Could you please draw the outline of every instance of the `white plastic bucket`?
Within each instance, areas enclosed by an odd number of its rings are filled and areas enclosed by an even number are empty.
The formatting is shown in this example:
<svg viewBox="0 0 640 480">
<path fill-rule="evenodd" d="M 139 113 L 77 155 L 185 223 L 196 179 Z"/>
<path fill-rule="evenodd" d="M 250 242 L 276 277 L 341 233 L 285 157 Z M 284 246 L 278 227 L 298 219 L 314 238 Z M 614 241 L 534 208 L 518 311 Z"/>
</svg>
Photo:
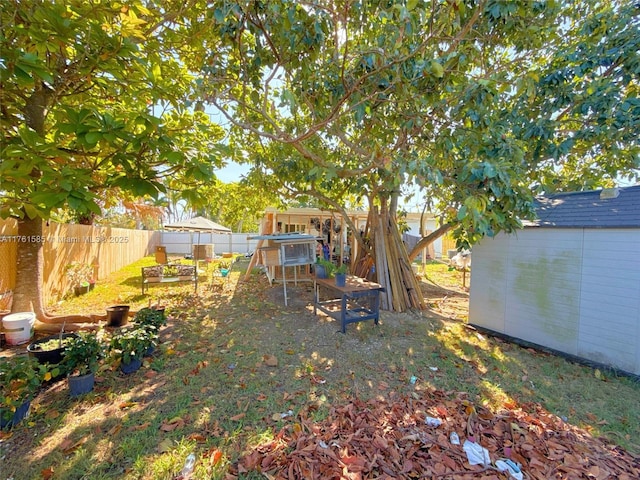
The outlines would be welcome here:
<svg viewBox="0 0 640 480">
<path fill-rule="evenodd" d="M 36 318 L 35 313 L 31 312 L 20 312 L 4 316 L 2 320 L 3 329 L 5 333 L 6 343 L 10 345 L 19 345 L 27 342 L 31 339 Z"/>
</svg>

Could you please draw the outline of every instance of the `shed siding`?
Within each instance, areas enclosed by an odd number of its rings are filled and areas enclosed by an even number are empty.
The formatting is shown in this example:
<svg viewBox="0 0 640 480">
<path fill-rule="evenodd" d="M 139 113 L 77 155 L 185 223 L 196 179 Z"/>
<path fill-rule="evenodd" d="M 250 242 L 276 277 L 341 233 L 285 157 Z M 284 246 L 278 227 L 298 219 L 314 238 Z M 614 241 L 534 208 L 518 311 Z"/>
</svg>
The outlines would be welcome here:
<svg viewBox="0 0 640 480">
<path fill-rule="evenodd" d="M 593 229 L 585 231 L 583 292 L 581 306 L 581 325 L 578 348 L 578 355 L 602 363 L 613 364 L 626 371 L 638 370 L 638 353 L 640 342 L 638 335 L 638 325 L 640 325 L 640 310 L 637 305 L 640 294 L 640 257 L 636 252 L 640 252 L 640 230 L 614 229 L 600 230 Z"/>
<path fill-rule="evenodd" d="M 475 302 L 469 303 L 469 317 L 478 319 L 478 323 L 492 330 L 504 333 L 505 329 L 505 319 L 507 282 L 506 265 L 509 252 L 510 237 L 505 235 L 499 235 L 494 240 L 474 245 L 472 273 L 470 283 L 470 292 L 477 293 Z"/>
<path fill-rule="evenodd" d="M 493 239 L 485 239 L 474 247 L 471 279 L 469 318 L 470 323 L 534 343 L 594 361 L 611 365 L 640 376 L 640 253 L 640 229 L 527 228 L 514 235 L 499 235 Z"/>
<path fill-rule="evenodd" d="M 518 233 L 518 237 L 512 239 L 507 271 L 506 334 L 519 338 L 528 338 L 529 341 L 574 354 L 577 352 L 580 282 L 573 279 L 579 279 L 581 267 L 581 259 L 576 250 L 582 243 L 582 232 L 567 230 L 551 239 L 542 229 L 528 229 Z"/>
</svg>

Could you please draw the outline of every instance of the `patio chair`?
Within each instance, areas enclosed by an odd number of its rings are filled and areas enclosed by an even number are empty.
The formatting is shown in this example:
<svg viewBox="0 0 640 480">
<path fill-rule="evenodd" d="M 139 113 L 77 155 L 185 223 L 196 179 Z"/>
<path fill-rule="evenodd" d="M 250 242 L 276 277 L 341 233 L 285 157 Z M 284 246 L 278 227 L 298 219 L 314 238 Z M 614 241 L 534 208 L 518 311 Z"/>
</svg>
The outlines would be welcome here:
<svg viewBox="0 0 640 480">
<path fill-rule="evenodd" d="M 236 261 L 234 256 L 230 261 L 228 266 L 215 268 L 212 275 L 212 279 L 211 283 L 212 287 L 215 286 L 223 286 L 227 285 L 230 277 L 232 269 Z"/>
</svg>

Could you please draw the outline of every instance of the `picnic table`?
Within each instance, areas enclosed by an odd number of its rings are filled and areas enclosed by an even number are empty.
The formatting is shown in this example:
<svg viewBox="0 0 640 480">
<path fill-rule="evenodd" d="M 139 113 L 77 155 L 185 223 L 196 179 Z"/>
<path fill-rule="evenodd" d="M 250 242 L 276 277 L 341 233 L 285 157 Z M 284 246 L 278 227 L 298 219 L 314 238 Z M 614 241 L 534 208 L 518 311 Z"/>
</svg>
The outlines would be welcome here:
<svg viewBox="0 0 640 480">
<path fill-rule="evenodd" d="M 316 278 L 314 288 L 314 314 L 317 315 L 317 309 L 340 321 L 342 333 L 346 333 L 346 326 L 351 323 L 359 322 L 373 319 L 376 326 L 379 321 L 380 295 L 385 289 L 381 285 L 356 276 L 347 275 L 345 286 L 336 286 L 334 278 Z"/>
</svg>

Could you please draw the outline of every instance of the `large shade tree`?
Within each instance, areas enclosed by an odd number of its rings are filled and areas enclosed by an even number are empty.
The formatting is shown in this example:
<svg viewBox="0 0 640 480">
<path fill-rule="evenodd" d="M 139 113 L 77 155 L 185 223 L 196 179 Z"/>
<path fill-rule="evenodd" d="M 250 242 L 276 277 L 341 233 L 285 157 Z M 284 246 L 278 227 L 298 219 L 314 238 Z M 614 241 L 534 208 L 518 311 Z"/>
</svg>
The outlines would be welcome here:
<svg viewBox="0 0 640 480">
<path fill-rule="evenodd" d="M 260 220 L 266 208 L 282 205 L 279 193 L 279 187 L 275 182 L 265 183 L 261 177 L 256 183 L 249 177 L 236 182 L 224 183 L 219 180 L 211 183 L 201 190 L 204 200 L 198 203 L 199 207 L 194 209 L 197 214 L 206 216 L 215 220 L 223 225 L 227 226 L 237 233 L 258 231 Z"/>
<path fill-rule="evenodd" d="M 12 311 L 34 311 L 40 320 L 55 321 L 46 314 L 41 293 L 43 270 L 42 245 L 42 223 L 60 209 L 68 209 L 81 221 L 89 223 L 115 196 L 154 196 L 174 187 L 191 200 L 196 199 L 198 186 L 212 179 L 214 166 L 219 163 L 215 142 L 221 131 L 212 128 L 207 114 L 187 108 L 194 95 L 195 80 L 180 60 L 180 48 L 188 48 L 189 39 L 180 38 L 172 27 L 180 10 L 170 11 L 146 1 L 116 2 L 1 0 L 0 81 L 2 135 L 0 147 L 0 215 L 18 220 L 18 255 L 17 279 L 13 297 Z"/>
<path fill-rule="evenodd" d="M 377 269 L 396 299 L 418 290 L 409 269 L 408 257 L 398 241 L 393 218 L 397 199 L 405 182 L 417 183 L 442 214 L 443 231 L 452 227 L 460 246 L 468 246 L 483 236 L 520 228 L 522 219 L 532 216 L 532 198 L 536 189 L 562 183 L 570 175 L 587 185 L 587 179 L 608 181 L 637 167 L 637 86 L 637 6 L 624 2 L 596 2 L 465 0 L 364 2 L 346 0 L 337 2 L 211 2 L 208 13 L 188 26 L 208 32 L 215 47 L 202 54 L 202 97 L 225 114 L 243 145 L 250 144 L 256 169 L 275 174 L 292 193 L 315 196 L 327 207 L 340 208 L 347 194 L 362 197 L 377 216 L 370 219 L 371 237 L 364 247 L 386 269 Z M 419 305 L 420 297 L 392 305 L 399 310 Z"/>
<path fill-rule="evenodd" d="M 512 88 L 506 91 L 511 102 L 490 105 L 491 111 L 478 110 L 474 104 L 469 108 L 474 124 L 494 112 L 500 120 L 497 125 L 502 133 L 515 139 L 516 151 L 504 151 L 507 160 L 526 162 L 525 175 L 511 181 L 518 181 L 531 188 L 531 193 L 547 193 L 609 187 L 623 181 L 630 183 L 637 182 L 640 177 L 640 147 L 637 133 L 640 123 L 639 77 L 640 73 L 640 4 L 629 2 L 562 2 L 557 18 L 556 41 L 546 38 L 544 48 L 536 53 L 534 62 L 528 62 L 522 74 L 515 77 Z M 419 175 L 416 180 L 422 186 L 428 205 L 445 212 L 451 205 L 457 205 L 454 191 L 437 184 L 422 181 Z M 491 176 L 499 174 L 490 163 L 471 164 L 475 171 L 469 170 L 466 178 L 487 183 L 482 178 L 486 167 Z M 482 215 L 482 209 L 478 212 L 470 196 L 470 203 L 457 210 L 457 216 L 466 216 L 469 211 Z M 423 246 L 436 236 L 431 235 L 418 244 L 411 254 L 414 258 Z M 444 230 L 460 224 L 457 218 L 449 217 L 444 224 Z M 493 149 L 483 153 L 482 159 L 495 154 Z M 492 194 L 499 196 L 501 192 L 492 186 Z M 455 183 L 450 186 L 459 189 L 459 184 Z M 470 238 L 475 241 L 479 234 Z"/>
<path fill-rule="evenodd" d="M 471 244 L 483 236 L 520 227 L 521 219 L 531 215 L 531 197 L 536 188 L 586 185 L 588 179 L 610 180 L 637 167 L 638 20 L 634 3 L 508 0 L 416 0 L 377 2 L 201 1 L 131 2 L 124 5 L 2 0 L 2 67 L 2 214 L 21 217 L 21 234 L 37 236 L 38 219 L 65 205 L 88 219 L 100 206 L 97 200 L 101 188 L 153 195 L 164 188 L 163 174 L 191 201 L 199 197 L 188 181 L 210 179 L 212 159 L 211 129 L 197 127 L 207 119 L 199 114 L 206 103 L 215 106 L 233 127 L 229 154 L 250 155 L 255 171 L 273 175 L 289 194 L 317 198 L 322 205 L 340 210 L 346 197 L 365 201 L 375 215 L 363 250 L 390 268 L 378 270 L 396 299 L 418 290 L 393 222 L 397 199 L 407 181 L 422 187 L 429 202 L 441 211 L 444 228 L 453 228 L 461 246 Z M 32 296 L 22 296 L 35 282 L 27 275 L 19 274 L 16 300 L 21 309 L 34 302 Z M 39 265 L 37 245 L 21 244 L 20 260 Z M 420 305 L 420 297 L 392 305 L 398 310 Z M 159 105 L 173 107 L 160 121 L 152 110 Z M 198 100 L 194 113 L 184 108 Z M 39 298 L 33 308 L 42 311 Z M 196 80 L 187 72 L 200 72 Z"/>
</svg>

